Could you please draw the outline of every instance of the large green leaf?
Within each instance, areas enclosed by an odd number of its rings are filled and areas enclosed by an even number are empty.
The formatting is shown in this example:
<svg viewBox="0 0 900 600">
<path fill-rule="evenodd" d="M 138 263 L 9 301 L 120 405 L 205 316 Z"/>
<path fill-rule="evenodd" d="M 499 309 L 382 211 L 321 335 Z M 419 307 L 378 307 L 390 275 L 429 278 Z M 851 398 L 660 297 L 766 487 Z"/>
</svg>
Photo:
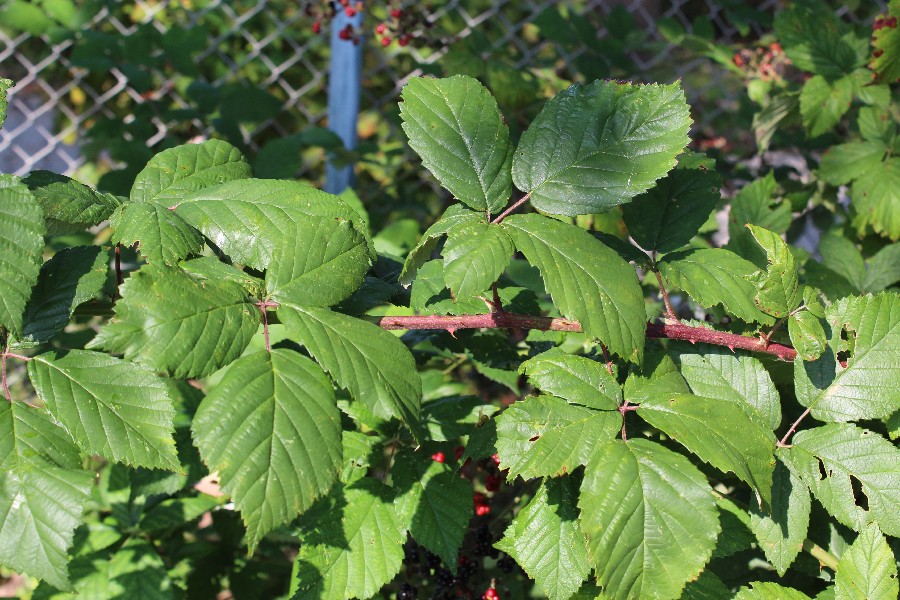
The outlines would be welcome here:
<svg viewBox="0 0 900 600">
<path fill-rule="evenodd" d="M 43 410 L 18 402 L 9 403 L 0 401 L 0 468 L 0 564 L 42 579 L 60 589 L 68 589 L 67 552 L 72 544 L 75 528 L 81 523 L 83 505 L 88 498 L 94 473 L 81 470 L 82 462 L 77 450 L 65 433 Z"/>
<path fill-rule="evenodd" d="M 890 599 L 897 598 L 900 591 L 898 584 L 898 571 L 895 557 L 883 535 L 875 524 L 869 524 L 860 533 L 856 540 L 841 556 L 836 573 L 835 596 L 836 600 L 857 600 Z"/>
<path fill-rule="evenodd" d="M 622 391 L 617 381 L 602 364 L 588 358 L 569 354 L 555 348 L 522 362 L 519 371 L 527 375 L 532 384 L 544 392 L 563 399 L 572 404 L 603 410 L 615 410 L 622 401 Z"/>
<path fill-rule="evenodd" d="M 862 290 L 868 292 L 877 292 L 885 289 L 900 281 L 900 243 L 893 243 L 883 248 L 867 261 L 868 265 L 862 285 Z"/>
<path fill-rule="evenodd" d="M 219 249 L 236 262 L 261 270 L 267 268 L 274 254 L 295 223 L 308 217 L 332 217 L 353 222 L 357 231 L 366 232 L 367 228 L 361 216 L 338 197 L 318 190 L 297 181 L 242 179 L 199 190 L 181 199 L 176 205 L 176 212 L 190 224 L 198 229 Z M 369 245 L 370 255 L 374 256 L 374 246 Z"/>
<path fill-rule="evenodd" d="M 409 530 L 411 536 L 420 544 L 436 555 L 455 572 L 458 554 L 473 513 L 472 485 L 457 474 L 456 469 L 433 460 L 426 453 L 405 451 L 397 455 L 392 470 L 393 487 L 398 491 L 396 506 L 401 521 Z"/>
<path fill-rule="evenodd" d="M 720 528 L 715 500 L 704 475 L 683 456 L 645 439 L 633 439 L 626 442 L 615 440 L 599 446 L 586 469 L 578 503 L 581 513 L 581 528 L 587 536 L 589 556 L 605 595 L 612 599 L 628 598 L 673 599 L 679 597 L 686 582 L 697 577 L 712 554 Z"/>
<path fill-rule="evenodd" d="M 680 157 L 678 166 L 652 188 L 623 207 L 623 218 L 629 233 L 640 246 L 648 251 L 669 252 L 687 244 L 705 222 L 720 200 L 719 187 L 722 181 L 715 171 L 715 162 L 702 155 L 685 154 Z"/>
<path fill-rule="evenodd" d="M 459 224 L 448 231 L 448 238 L 443 250 L 444 262 L 444 275 L 446 283 L 455 296 L 470 296 L 481 293 L 497 280 L 509 264 L 515 251 L 514 245 L 506 230 L 497 225 L 483 223 Z"/>
<path fill-rule="evenodd" d="M 148 369 L 105 354 L 81 350 L 51 352 L 33 357 L 28 363 L 28 373 L 38 395 L 54 417 L 84 450 L 116 462 L 123 462 L 129 465 L 176 470 L 180 469 L 173 437 L 174 410 L 169 390 L 169 383 Z"/>
<path fill-rule="evenodd" d="M 797 68 L 831 78 L 840 77 L 864 65 L 868 52 L 868 40 L 864 37 L 856 35 L 851 26 L 841 21 L 833 11 L 825 10 L 813 3 L 800 3 L 786 10 L 780 11 L 776 16 L 774 24 L 776 33 L 786 54 Z"/>
<path fill-rule="evenodd" d="M 811 408 L 813 417 L 825 421 L 847 421 L 885 417 L 900 408 L 900 388 L 897 384 L 897 370 L 900 366 L 900 295 L 884 292 L 876 295 L 843 298 L 827 309 L 826 316 L 832 331 L 832 348 L 815 362 L 795 362 L 795 386 L 799 403 Z M 840 366 L 835 354 L 842 349 L 839 344 L 843 330 L 852 341 L 851 352 L 845 367 Z"/>
<path fill-rule="evenodd" d="M 148 262 L 156 264 L 176 265 L 180 260 L 199 253 L 203 249 L 204 243 L 203 236 L 176 213 L 161 204 L 154 202 L 128 203 L 117 209 L 111 218 L 112 241 L 128 246 L 136 244 L 143 258 Z"/>
<path fill-rule="evenodd" d="M 703 344 L 672 355 L 678 364 L 693 393 L 699 396 L 731 402 L 737 402 L 747 409 L 749 414 L 772 430 L 777 429 L 781 421 L 781 407 L 779 395 L 770 375 L 760 360 L 746 354 L 736 354 L 725 348 Z"/>
<path fill-rule="evenodd" d="M 291 224 L 280 242 L 266 273 L 266 288 L 274 301 L 300 304 L 304 306 L 331 306 L 350 296 L 362 283 L 370 264 L 366 236 L 355 229 L 354 225 L 348 220 L 328 217 L 315 218 L 305 217 Z"/>
<path fill-rule="evenodd" d="M 517 562 L 551 600 L 566 600 L 576 592 L 590 573 L 590 566 L 587 555 L 587 542 L 577 523 L 577 504 L 579 479 L 572 475 L 559 478 L 546 479 L 528 504 L 522 508 L 506 529 L 503 539 L 494 546 L 513 557 Z"/>
<path fill-rule="evenodd" d="M 782 462 L 778 460 L 772 478 L 772 496 L 770 510 L 762 510 L 751 505 L 749 526 L 758 540 L 760 548 L 779 574 L 783 576 L 799 553 L 807 533 L 810 518 L 811 500 L 809 492 L 802 480 L 787 469 Z"/>
<path fill-rule="evenodd" d="M 400 283 L 407 286 L 413 282 L 417 271 L 424 263 L 431 259 L 431 255 L 441 238 L 453 228 L 464 224 L 487 223 L 484 215 L 473 211 L 460 204 L 456 204 L 449 207 L 445 212 L 422 236 L 419 242 L 410 252 L 405 262 L 399 278 Z"/>
<path fill-rule="evenodd" d="M 641 403 L 638 413 L 642 418 L 699 457 L 722 471 L 731 471 L 753 488 L 760 506 L 771 503 L 772 474 L 775 464 L 774 453 L 776 440 L 771 430 L 749 416 L 739 401 L 731 402 L 687 394 L 680 394 L 667 398 L 658 397 L 645 400 Z"/>
<path fill-rule="evenodd" d="M 512 157 L 508 128 L 491 94 L 475 78 L 458 75 L 442 79 L 414 77 L 409 80 L 402 92 L 400 110 L 404 131 L 409 138 L 410 146 L 422 157 L 423 163 L 454 196 L 472 208 L 480 211 L 497 212 L 508 202 L 512 191 L 510 169 Z"/>
<path fill-rule="evenodd" d="M 207 280 L 201 283 L 184 271 L 176 268 L 148 266 L 131 275 L 121 287 L 122 298 L 115 305 L 115 315 L 91 342 L 90 347 L 124 354 L 127 359 L 139 362 L 159 371 L 165 371 L 178 378 L 207 376 L 240 356 L 259 327 L 259 312 L 248 299 L 245 291 L 235 282 Z"/>
<path fill-rule="evenodd" d="M 751 262 L 726 249 L 717 248 L 693 249 L 666 254 L 658 263 L 658 268 L 670 287 L 683 290 L 704 308 L 710 308 L 719 303 L 728 311 L 744 321 L 766 324 L 773 323 L 774 319 L 758 309 L 753 300 L 757 290 L 748 278 L 758 269 Z"/>
<path fill-rule="evenodd" d="M 151 202 L 166 206 L 176 203 L 192 192 L 228 181 L 251 178 L 252 173 L 251 168 L 239 150 L 225 141 L 213 139 L 197 144 L 185 144 L 162 151 L 153 157 L 136 177 L 130 196 L 132 202 L 144 203 Z"/>
<path fill-rule="evenodd" d="M 642 292 L 634 269 L 614 252 L 579 227 L 534 214 L 512 216 L 502 221 L 517 247 L 531 264 L 538 267 L 553 301 L 563 316 L 579 321 L 588 336 L 599 339 L 613 352 L 627 360 L 639 363 L 642 359 L 647 319 Z"/>
<path fill-rule="evenodd" d="M 27 188 L 15 177 L 2 175 L 0 179 L 0 228 L 4 232 L 0 240 L 0 326 L 10 330 L 16 338 L 21 336 L 23 314 L 33 286 L 37 282 L 44 245 L 43 237 L 45 230 L 41 208 Z"/>
<path fill-rule="evenodd" d="M 793 255 L 788 245 L 774 232 L 750 223 L 748 227 L 754 237 L 766 253 L 768 264 L 765 271 L 760 271 L 749 279 L 756 287 L 755 302 L 762 311 L 777 318 L 785 317 L 800 304 L 802 291 L 799 286 L 797 269 Z"/>
<path fill-rule="evenodd" d="M 853 223 L 862 232 L 868 225 L 877 233 L 896 241 L 900 236 L 900 158 L 894 156 L 867 170 L 854 181 L 851 190 L 851 206 L 857 211 Z"/>
<path fill-rule="evenodd" d="M 52 235 L 79 231 L 97 225 L 109 217 L 120 204 L 120 200 L 110 194 L 98 192 L 68 177 L 47 171 L 38 170 L 30 173 L 23 181 L 31 190 L 43 210 L 48 234 Z"/>
<path fill-rule="evenodd" d="M 816 75 L 804 83 L 800 95 L 800 112 L 809 137 L 816 137 L 830 131 L 840 122 L 841 118 L 850 108 L 856 86 L 856 82 L 853 75 L 847 75 L 831 82 L 821 75 Z"/>
<path fill-rule="evenodd" d="M 588 461 L 596 444 L 614 438 L 621 428 L 622 419 L 618 412 L 613 410 L 603 411 L 572 405 L 561 399 L 550 396 L 531 397 L 513 404 L 497 418 L 497 437 L 496 446 L 500 459 L 500 469 L 509 469 L 507 478 L 512 479 L 519 475 L 526 479 L 545 476 L 556 476 L 571 472 Z"/>
<path fill-rule="evenodd" d="M 691 123 L 688 106 L 679 82 L 669 85 L 638 85 L 605 80 L 585 85 L 575 84 L 548 101 L 522 137 L 513 158 L 513 181 L 518 188 L 530 194 L 532 204 L 540 210 L 554 214 L 571 215 L 605 212 L 614 206 L 627 202 L 648 189 L 675 166 L 677 157 L 689 142 L 687 134 Z"/>
<path fill-rule="evenodd" d="M 340 386 L 350 391 L 354 399 L 363 403 L 374 415 L 383 418 L 400 417 L 418 438 L 422 434 L 419 419 L 422 386 L 413 357 L 407 348 L 397 337 L 373 324 L 325 309 L 283 305 L 278 307 L 278 316 L 287 329 L 288 335 L 302 344 Z"/>
<path fill-rule="evenodd" d="M 223 491 L 231 495 L 248 529 L 248 543 L 252 551 L 267 532 L 291 521 L 308 509 L 316 498 L 327 492 L 336 479 L 342 463 L 340 416 L 331 383 L 318 365 L 292 350 L 276 349 L 269 352 L 259 352 L 242 357 L 234 363 L 201 403 L 192 425 L 194 438 L 206 464 L 220 474 Z"/>
<path fill-rule="evenodd" d="M 793 446 L 779 451 L 779 456 L 796 476 L 800 477 L 826 509 L 841 523 L 859 531 L 873 519 L 887 535 L 900 536 L 900 471 L 897 467 L 900 462 L 900 450 L 876 433 L 848 424 L 830 424 L 818 428 L 798 432 L 793 439 Z M 868 503 L 868 510 L 862 507 L 853 490 L 853 478 L 859 483 Z"/>
<path fill-rule="evenodd" d="M 845 184 L 858 177 L 871 169 L 877 169 L 883 159 L 887 149 L 884 143 L 877 141 L 856 141 L 832 146 L 822 155 L 818 172 L 820 178 L 826 182 L 835 185 Z"/>
<path fill-rule="evenodd" d="M 301 522 L 301 547 L 296 559 L 295 570 L 299 584 L 292 600 L 343 600 L 349 598 L 370 598 L 400 571 L 403 558 L 402 544 L 405 538 L 405 530 L 397 514 L 391 490 L 376 480 L 366 477 L 344 487 L 336 487 L 334 491 L 305 515 Z"/>
<path fill-rule="evenodd" d="M 31 342 L 45 342 L 65 327 L 76 307 L 98 296 L 106 280 L 109 258 L 108 253 L 98 246 L 79 246 L 60 250 L 41 267 L 38 279 L 25 310 L 22 327 L 22 339 Z"/>
</svg>

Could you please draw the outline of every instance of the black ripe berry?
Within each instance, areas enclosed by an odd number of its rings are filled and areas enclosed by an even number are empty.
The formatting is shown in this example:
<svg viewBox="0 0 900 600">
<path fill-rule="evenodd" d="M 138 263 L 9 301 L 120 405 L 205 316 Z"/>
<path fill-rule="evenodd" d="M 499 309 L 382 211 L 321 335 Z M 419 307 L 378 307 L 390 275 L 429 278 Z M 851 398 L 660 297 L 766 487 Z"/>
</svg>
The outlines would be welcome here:
<svg viewBox="0 0 900 600">
<path fill-rule="evenodd" d="M 397 595 L 397 600 L 416 600 L 418 591 L 417 588 L 408 583 L 403 583 Z"/>
<path fill-rule="evenodd" d="M 516 564 L 513 558 L 508 555 L 505 555 L 497 561 L 497 566 L 503 573 L 507 574 L 511 573 L 514 569 Z"/>
</svg>

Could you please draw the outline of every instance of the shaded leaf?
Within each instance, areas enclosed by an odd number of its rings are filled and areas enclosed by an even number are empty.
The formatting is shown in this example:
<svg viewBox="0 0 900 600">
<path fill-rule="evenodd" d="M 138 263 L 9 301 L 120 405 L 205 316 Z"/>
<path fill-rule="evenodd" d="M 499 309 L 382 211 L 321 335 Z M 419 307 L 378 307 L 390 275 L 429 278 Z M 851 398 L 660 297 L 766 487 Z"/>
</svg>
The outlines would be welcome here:
<svg viewBox="0 0 900 600">
<path fill-rule="evenodd" d="M 754 237 L 766 253 L 768 265 L 765 271 L 760 271 L 750 278 L 757 289 L 755 301 L 761 310 L 777 318 L 783 317 L 799 305 L 801 298 L 801 291 L 799 287 L 797 270 L 794 258 L 788 245 L 775 233 L 764 228 L 750 224 L 748 227 Z"/>
<path fill-rule="evenodd" d="M 813 4 L 804 4 L 800 3 L 778 13 L 775 18 L 775 32 L 785 52 L 797 68 L 831 78 L 839 77 L 864 65 L 868 52 L 868 39 L 855 35 L 851 26 L 841 21 L 833 11 L 822 10 Z"/>
<path fill-rule="evenodd" d="M 733 600 L 811 600 L 809 596 L 793 588 L 788 588 L 772 582 L 752 582 L 749 587 L 742 587 L 734 597 Z"/>
<path fill-rule="evenodd" d="M 826 349 L 826 335 L 819 319 L 808 311 L 804 310 L 788 317 L 788 328 L 791 344 L 797 351 L 799 356 L 806 361 L 812 361 L 819 357 Z"/>
<path fill-rule="evenodd" d="M 836 574 L 835 598 L 839 600 L 894 599 L 900 592 L 896 559 L 883 535 L 875 524 L 869 524 L 862 531 L 850 547 L 841 555 Z"/>
<path fill-rule="evenodd" d="M 852 224 L 862 233 L 869 225 L 875 232 L 894 241 L 900 238 L 900 158 L 891 157 L 861 174 L 853 183 L 851 190 L 851 205 L 857 212 Z"/>
<path fill-rule="evenodd" d="M 30 173 L 23 181 L 31 190 L 36 200 L 43 210 L 48 234 L 52 235 L 76 232 L 97 225 L 111 216 L 121 203 L 119 199 L 110 194 L 98 192 L 68 177 L 47 171 L 39 170 Z"/>
<path fill-rule="evenodd" d="M 0 228 L 4 233 L 0 243 L 0 326 L 10 330 L 15 337 L 21 337 L 23 313 L 32 292 L 32 286 L 37 282 L 44 245 L 43 237 L 45 230 L 41 208 L 27 188 L 16 177 L 1 175 L 0 180 Z"/>
<path fill-rule="evenodd" d="M 809 491 L 800 478 L 789 471 L 782 462 L 778 460 L 772 478 L 772 497 L 770 510 L 764 511 L 754 506 L 750 506 L 750 519 L 749 526 L 758 540 L 761 548 L 780 576 L 784 575 L 801 550 L 802 544 L 806 537 L 810 519 L 811 503 Z"/>
<path fill-rule="evenodd" d="M 110 224 L 113 229 L 111 241 L 128 246 L 136 244 L 141 255 L 147 262 L 157 264 L 176 265 L 180 260 L 199 253 L 203 249 L 204 243 L 203 236 L 173 211 L 154 201 L 144 203 L 129 203 L 119 207 L 112 216 Z"/>
<path fill-rule="evenodd" d="M 841 118 L 850 108 L 856 86 L 854 76 L 849 74 L 838 79 L 831 81 L 820 75 L 816 75 L 804 83 L 799 97 L 800 105 L 800 111 L 804 125 L 810 137 L 816 137 L 830 131 L 839 123 Z"/>
<path fill-rule="evenodd" d="M 448 238 L 443 250 L 444 262 L 444 277 L 448 286 L 455 296 L 471 296 L 482 292 L 497 280 L 509 264 L 515 249 L 512 241 L 506 231 L 498 225 L 479 223 L 456 225 L 448 231 Z"/>
</svg>

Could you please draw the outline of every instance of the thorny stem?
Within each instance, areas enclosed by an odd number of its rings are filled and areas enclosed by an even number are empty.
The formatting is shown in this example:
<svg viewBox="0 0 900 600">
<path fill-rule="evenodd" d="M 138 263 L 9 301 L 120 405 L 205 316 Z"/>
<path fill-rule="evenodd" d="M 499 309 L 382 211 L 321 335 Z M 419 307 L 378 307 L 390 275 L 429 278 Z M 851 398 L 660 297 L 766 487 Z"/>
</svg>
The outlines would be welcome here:
<svg viewBox="0 0 900 600">
<path fill-rule="evenodd" d="M 497 217 L 490 222 L 496 224 L 500 223 L 506 217 L 517 209 L 522 205 L 530 199 L 530 193 L 527 193 L 521 198 L 506 209 Z"/>
<path fill-rule="evenodd" d="M 801 422 L 806 416 L 810 414 L 812 406 L 810 406 L 803 412 L 791 426 L 787 432 L 782 439 L 778 441 L 776 445 L 779 447 L 789 447 L 788 441 L 795 431 Z"/>
<path fill-rule="evenodd" d="M 681 323 L 680 319 L 677 316 L 672 306 L 666 289 L 663 282 L 661 274 L 654 263 L 652 270 L 658 282 L 661 294 L 666 308 L 667 316 L 677 323 Z"/>
</svg>

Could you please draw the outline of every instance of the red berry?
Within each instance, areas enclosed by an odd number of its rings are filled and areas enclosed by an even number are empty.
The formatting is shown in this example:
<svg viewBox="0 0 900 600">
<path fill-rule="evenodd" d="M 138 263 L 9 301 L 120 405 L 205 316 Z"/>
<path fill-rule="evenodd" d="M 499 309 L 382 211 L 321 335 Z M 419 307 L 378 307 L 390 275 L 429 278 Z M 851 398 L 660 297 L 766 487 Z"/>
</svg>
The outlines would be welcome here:
<svg viewBox="0 0 900 600">
<path fill-rule="evenodd" d="M 483 593 L 482 598 L 484 600 L 500 600 L 500 596 L 494 587 L 489 588 Z"/>
<path fill-rule="evenodd" d="M 403 36 L 398 40 L 398 44 L 401 46 L 407 46 L 411 40 L 412 36 L 408 34 Z"/>
<path fill-rule="evenodd" d="M 347 6 L 344 10 L 345 13 L 347 17 L 353 17 L 357 14 L 355 8 Z"/>
<path fill-rule="evenodd" d="M 485 516 L 491 512 L 490 506 L 486 505 L 479 505 L 475 507 L 475 512 L 477 516 Z"/>
<path fill-rule="evenodd" d="M 378 35 L 384 34 L 387 29 L 387 28 L 386 24 L 382 23 L 380 23 L 380 24 L 376 26 L 375 31 Z"/>
<path fill-rule="evenodd" d="M 495 453 L 491 457 L 495 465 L 499 466 L 501 461 L 499 455 Z"/>
<path fill-rule="evenodd" d="M 340 31 L 338 35 L 340 39 L 345 40 L 350 40 L 352 35 L 352 31 L 351 29 L 347 29 L 345 28 Z"/>
<path fill-rule="evenodd" d="M 485 480 L 485 488 L 490 492 L 495 492 L 499 489 L 502 482 L 501 478 L 496 475 L 488 475 Z"/>
<path fill-rule="evenodd" d="M 381 46 L 386 47 L 390 45 L 392 41 L 390 37 L 386 36 L 381 39 Z"/>
<path fill-rule="evenodd" d="M 395 19 L 400 19 L 403 15 L 403 14 L 402 10 L 398 9 L 392 9 L 390 13 L 391 17 Z"/>
<path fill-rule="evenodd" d="M 473 501 L 476 505 L 479 504 L 485 504 L 487 500 L 487 498 L 484 493 L 476 492 L 473 495 Z"/>
<path fill-rule="evenodd" d="M 320 33 L 321 29 L 321 23 L 317 21 L 312 24 L 312 31 L 315 35 L 316 34 Z"/>
<path fill-rule="evenodd" d="M 345 7 L 349 5 L 349 1 L 351 0 L 341 0 L 341 5 Z"/>
<path fill-rule="evenodd" d="M 445 461 L 445 455 L 444 453 L 439 451 L 439 452 L 434 453 L 431 457 L 433 461 L 440 463 L 444 463 Z"/>
</svg>

